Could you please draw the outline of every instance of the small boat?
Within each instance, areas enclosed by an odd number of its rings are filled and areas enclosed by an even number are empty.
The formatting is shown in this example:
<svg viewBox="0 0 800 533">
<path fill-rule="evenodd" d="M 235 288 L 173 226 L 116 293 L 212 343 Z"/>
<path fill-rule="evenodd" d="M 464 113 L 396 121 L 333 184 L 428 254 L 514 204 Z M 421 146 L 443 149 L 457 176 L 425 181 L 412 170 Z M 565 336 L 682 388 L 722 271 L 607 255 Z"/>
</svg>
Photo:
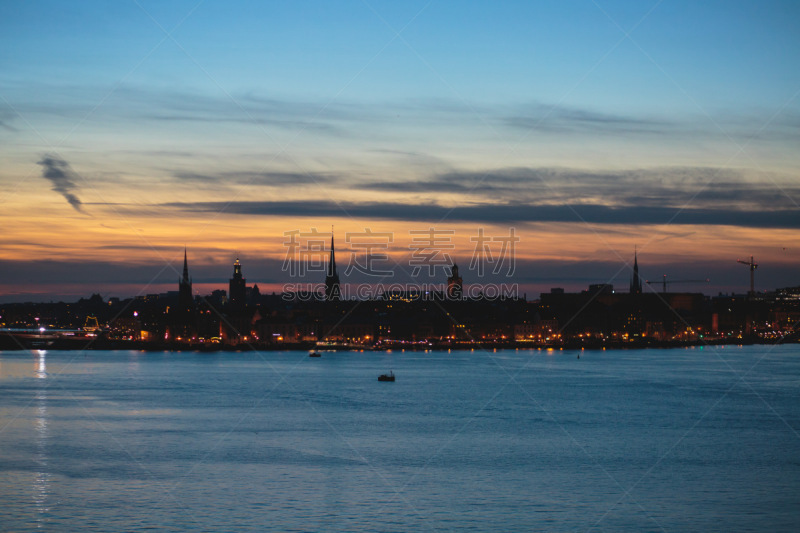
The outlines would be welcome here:
<svg viewBox="0 0 800 533">
<path fill-rule="evenodd" d="M 395 377 L 393 373 L 394 372 L 389 371 L 391 372 L 387 374 L 382 374 L 378 377 L 378 381 L 387 382 L 393 382 L 395 381 Z"/>
<path fill-rule="evenodd" d="M 311 351 L 309 354 L 309 357 L 321 357 L 321 355 L 319 352 L 315 351 Z"/>
</svg>

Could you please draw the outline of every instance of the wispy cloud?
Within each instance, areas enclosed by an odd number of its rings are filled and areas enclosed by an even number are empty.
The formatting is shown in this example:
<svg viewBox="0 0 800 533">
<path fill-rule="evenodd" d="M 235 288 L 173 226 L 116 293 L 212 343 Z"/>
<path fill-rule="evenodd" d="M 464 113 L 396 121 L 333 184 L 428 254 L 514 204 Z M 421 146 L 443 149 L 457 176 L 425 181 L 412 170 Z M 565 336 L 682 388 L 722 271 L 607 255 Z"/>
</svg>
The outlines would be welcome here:
<svg viewBox="0 0 800 533">
<path fill-rule="evenodd" d="M 327 136 L 333 135 L 339 137 L 349 135 L 349 123 L 360 120 L 364 113 L 363 106 L 338 103 L 326 106 L 324 102 L 260 97 L 252 94 L 236 94 L 233 99 L 226 97 L 214 97 L 191 92 L 155 91 L 140 87 L 126 87 L 117 91 L 109 104 L 115 107 L 118 113 L 140 120 L 164 122 L 204 123 L 217 124 L 227 123 L 269 129 L 274 128 L 296 132 L 301 131 Z"/>
<path fill-rule="evenodd" d="M 713 112 L 713 121 L 687 113 L 664 114 L 659 111 L 622 113 L 591 105 L 583 106 L 543 101 L 505 104 L 473 102 L 469 106 L 453 98 L 414 98 L 356 101 L 339 98 L 335 100 L 293 97 L 276 97 L 265 91 L 233 92 L 232 97 L 206 94 L 198 91 L 167 90 L 129 84 L 115 90 L 91 118 L 96 121 L 105 120 L 116 125 L 123 121 L 134 127 L 187 127 L 196 128 L 231 126 L 227 130 L 235 135 L 252 136 L 261 130 L 276 134 L 288 133 L 337 140 L 363 139 L 369 142 L 364 147 L 387 148 L 377 141 L 406 141 L 408 131 L 418 138 L 429 137 L 433 142 L 444 134 L 451 136 L 454 130 L 469 140 L 477 134 L 476 141 L 484 143 L 485 126 L 492 123 L 496 134 L 518 136 L 521 130 L 557 137 L 567 136 L 572 143 L 574 134 L 587 135 L 591 138 L 621 137 L 626 141 L 638 142 L 637 134 L 646 142 L 666 139 L 683 142 L 688 139 L 730 142 L 730 138 L 744 142 L 754 135 L 753 123 L 763 123 L 766 111 L 749 109 L 720 109 Z M 87 97 L 93 101 L 103 96 L 96 87 L 55 85 L 41 81 L 35 91 L 28 85 L 13 88 L 16 108 L 26 115 L 42 114 L 59 117 L 85 117 L 87 112 Z M 771 127 L 758 132 L 757 138 L 789 142 L 800 136 L 797 113 L 788 110 L 772 121 Z M 30 101 L 30 94 L 51 94 L 51 99 Z M 0 128 L 12 127 L 9 119 L 0 115 Z"/>
<path fill-rule="evenodd" d="M 532 222 L 657 225 L 661 224 L 712 225 L 742 226 L 764 228 L 785 228 L 800 229 L 800 220 L 795 209 L 764 211 L 694 208 L 614 206 L 577 204 L 553 205 L 535 205 L 516 203 L 473 205 L 452 208 L 434 203 L 424 204 L 413 204 L 385 202 L 360 203 L 324 201 L 238 201 L 234 202 L 222 202 L 168 203 L 161 206 L 191 212 L 218 212 L 224 209 L 229 214 L 274 216 L 323 217 L 347 216 L 357 218 L 376 220 L 396 220 L 418 222 L 436 222 L 440 220 L 510 224 Z"/>
<path fill-rule="evenodd" d="M 336 181 L 337 177 L 333 175 L 320 173 L 251 171 L 211 173 L 200 173 L 183 171 L 172 174 L 177 179 L 183 181 L 193 181 L 197 182 L 253 185 L 279 187 L 284 186 L 329 183 Z"/>
<path fill-rule="evenodd" d="M 505 168 L 480 171 L 451 171 L 434 175 L 424 180 L 388 180 L 363 182 L 358 185 L 362 189 L 389 193 L 452 194 L 464 195 L 465 201 L 476 203 L 495 202 L 527 203 L 537 206 L 559 204 L 596 204 L 619 207 L 690 207 L 714 209 L 770 210 L 796 207 L 792 199 L 800 196 L 800 187 L 780 176 L 745 171 L 707 167 L 669 167 L 659 168 L 606 171 L 591 171 L 563 168 Z M 772 184 L 782 182 L 780 190 Z"/>
<path fill-rule="evenodd" d="M 535 104 L 526 106 L 521 106 L 512 114 L 501 119 L 503 124 L 510 127 L 523 129 L 549 132 L 572 133 L 583 132 L 596 134 L 601 133 L 615 133 L 619 134 L 634 133 L 642 133 L 663 134 L 675 131 L 676 125 L 661 118 L 629 116 L 619 114 L 605 113 L 590 109 L 560 105 Z"/>
<path fill-rule="evenodd" d="M 74 180 L 75 174 L 72 170 L 68 162 L 53 155 L 46 155 L 37 163 L 43 167 L 43 177 L 51 182 L 53 186 L 52 190 L 61 194 L 73 208 L 77 211 L 85 214 L 83 210 L 82 203 L 75 193 L 79 189 Z"/>
</svg>

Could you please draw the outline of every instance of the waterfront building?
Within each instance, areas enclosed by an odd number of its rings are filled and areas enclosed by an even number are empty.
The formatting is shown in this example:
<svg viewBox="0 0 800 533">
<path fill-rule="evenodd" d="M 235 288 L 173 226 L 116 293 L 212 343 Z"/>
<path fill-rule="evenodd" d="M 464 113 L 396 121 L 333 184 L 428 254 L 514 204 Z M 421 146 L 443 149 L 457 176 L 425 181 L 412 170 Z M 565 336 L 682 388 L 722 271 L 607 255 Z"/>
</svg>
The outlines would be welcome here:
<svg viewBox="0 0 800 533">
<path fill-rule="evenodd" d="M 459 274 L 458 266 L 454 263 L 451 269 L 451 275 L 447 279 L 447 295 L 449 299 L 461 299 L 463 294 L 463 285 L 462 278 Z"/>
<path fill-rule="evenodd" d="M 245 313 L 246 305 L 246 280 L 242 274 L 242 266 L 238 258 L 237 258 L 233 266 L 234 268 L 233 276 L 229 281 L 229 314 L 233 316 L 240 316 Z"/>
</svg>

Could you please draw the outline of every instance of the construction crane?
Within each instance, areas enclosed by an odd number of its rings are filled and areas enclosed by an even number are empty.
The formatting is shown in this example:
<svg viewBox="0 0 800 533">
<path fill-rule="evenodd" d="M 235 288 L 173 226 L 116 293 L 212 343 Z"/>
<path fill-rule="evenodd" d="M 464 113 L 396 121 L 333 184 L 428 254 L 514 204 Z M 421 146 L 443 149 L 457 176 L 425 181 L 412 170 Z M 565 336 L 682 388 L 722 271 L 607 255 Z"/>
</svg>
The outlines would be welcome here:
<svg viewBox="0 0 800 533">
<path fill-rule="evenodd" d="M 750 269 L 750 290 L 748 294 L 750 296 L 754 296 L 755 293 L 754 288 L 754 275 L 755 269 L 759 266 L 754 261 L 753 256 L 750 256 L 750 262 L 737 259 L 737 262 L 743 264 L 748 265 Z"/>
<path fill-rule="evenodd" d="M 706 283 L 710 282 L 710 279 L 696 280 L 667 280 L 667 276 L 665 273 L 661 282 L 662 286 L 662 292 L 666 293 L 667 288 L 667 284 L 678 283 Z M 654 281 L 649 281 L 649 280 L 645 282 L 650 285 L 660 282 Z"/>
</svg>

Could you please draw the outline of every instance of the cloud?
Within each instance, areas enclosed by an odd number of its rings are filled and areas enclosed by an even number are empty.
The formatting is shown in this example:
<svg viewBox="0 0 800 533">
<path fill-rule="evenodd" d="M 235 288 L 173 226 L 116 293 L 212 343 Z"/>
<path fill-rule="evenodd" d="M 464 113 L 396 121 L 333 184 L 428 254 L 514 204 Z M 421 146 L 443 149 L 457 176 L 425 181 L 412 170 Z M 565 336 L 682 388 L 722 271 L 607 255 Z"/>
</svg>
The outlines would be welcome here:
<svg viewBox="0 0 800 533">
<path fill-rule="evenodd" d="M 647 133 L 658 134 L 667 133 L 674 130 L 677 125 L 664 120 L 647 117 L 637 117 L 608 113 L 604 113 L 582 108 L 559 105 L 534 104 L 520 107 L 512 116 L 503 117 L 501 121 L 504 125 L 519 129 L 566 133 L 584 132 L 591 133 Z"/>
<path fill-rule="evenodd" d="M 468 193 L 478 196 L 495 195 L 508 193 L 512 196 L 528 192 L 531 184 L 541 184 L 543 174 L 549 174 L 553 171 L 549 169 L 507 168 L 505 169 L 492 169 L 485 171 L 450 171 L 434 175 L 427 179 L 415 181 L 385 181 L 360 183 L 359 187 L 368 190 L 392 192 L 447 193 Z"/>
<path fill-rule="evenodd" d="M 192 114 L 188 113 L 182 114 L 158 114 L 146 115 L 142 117 L 158 121 L 171 122 L 196 122 L 219 123 L 235 123 L 250 124 L 260 126 L 270 126 L 293 131 L 314 131 L 331 135 L 344 135 L 345 131 L 332 125 L 317 121 L 289 120 L 279 120 L 272 118 L 263 118 L 261 111 L 256 114 L 249 113 L 238 116 L 231 115 L 219 117 L 208 114 Z"/>
<path fill-rule="evenodd" d="M 410 204 L 393 202 L 354 203 L 353 202 L 315 201 L 258 201 L 174 203 L 160 204 L 165 207 L 191 212 L 224 212 L 230 214 L 276 216 L 324 217 L 345 216 L 359 219 L 416 221 L 429 223 L 441 221 L 498 223 L 505 224 L 535 222 L 606 224 L 671 225 L 721 225 L 766 228 L 783 228 L 800 229 L 800 220 L 795 209 L 765 211 L 722 209 L 659 207 L 613 206 L 590 204 L 541 205 L 516 203 L 470 205 L 451 208 L 433 203 L 423 204 Z"/>
<path fill-rule="evenodd" d="M 37 163 L 43 167 L 43 177 L 50 181 L 53 185 L 52 190 L 61 194 L 76 211 L 84 213 L 81 200 L 76 195 L 73 191 L 77 191 L 78 187 L 72 179 L 76 176 L 67 162 L 53 155 L 46 155 Z"/>
<path fill-rule="evenodd" d="M 349 123 L 360 119 L 364 112 L 363 106 L 308 100 L 266 98 L 249 93 L 223 97 L 209 96 L 194 92 L 158 91 L 140 87 L 127 87 L 118 90 L 112 97 L 112 104 L 119 104 L 119 109 L 134 118 L 162 122 L 222 124 L 227 123 L 311 133 L 339 137 L 349 135 Z"/>
<path fill-rule="evenodd" d="M 172 175 L 179 180 L 212 183 L 230 183 L 248 185 L 273 186 L 273 187 L 299 185 L 330 183 L 336 180 L 336 176 L 327 174 L 306 172 L 272 172 L 243 171 L 239 172 L 225 172 L 214 174 L 207 174 L 191 172 L 177 172 Z"/>
<path fill-rule="evenodd" d="M 486 201 L 519 203 L 526 202 L 534 205 L 571 203 L 578 204 L 597 204 L 622 207 L 686 207 L 715 209 L 720 208 L 750 210 L 796 209 L 795 198 L 800 198 L 800 187 L 776 175 L 710 167 L 673 167 L 607 171 L 590 171 L 574 169 L 541 167 L 537 168 L 505 168 L 480 171 L 452 171 L 436 174 L 427 179 L 414 181 L 392 180 L 365 182 L 358 185 L 361 189 L 385 192 L 434 194 L 446 193 L 463 195 L 466 202 L 482 203 Z"/>
</svg>

